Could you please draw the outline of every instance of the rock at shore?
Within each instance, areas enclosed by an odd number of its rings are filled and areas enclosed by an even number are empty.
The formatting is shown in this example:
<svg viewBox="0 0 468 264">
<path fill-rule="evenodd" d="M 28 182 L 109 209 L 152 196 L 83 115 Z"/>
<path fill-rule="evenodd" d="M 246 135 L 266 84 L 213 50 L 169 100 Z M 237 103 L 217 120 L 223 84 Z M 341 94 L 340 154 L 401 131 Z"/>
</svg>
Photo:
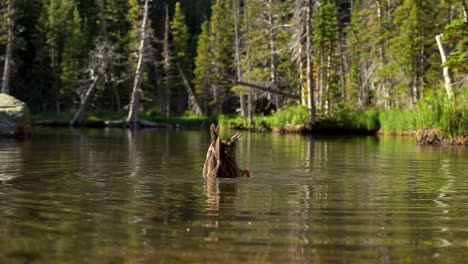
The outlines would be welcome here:
<svg viewBox="0 0 468 264">
<path fill-rule="evenodd" d="M 0 137 L 10 137 L 14 136 L 23 137 L 31 135 L 31 119 L 29 109 L 25 103 L 9 95 L 5 94 L 0 94 Z"/>
</svg>

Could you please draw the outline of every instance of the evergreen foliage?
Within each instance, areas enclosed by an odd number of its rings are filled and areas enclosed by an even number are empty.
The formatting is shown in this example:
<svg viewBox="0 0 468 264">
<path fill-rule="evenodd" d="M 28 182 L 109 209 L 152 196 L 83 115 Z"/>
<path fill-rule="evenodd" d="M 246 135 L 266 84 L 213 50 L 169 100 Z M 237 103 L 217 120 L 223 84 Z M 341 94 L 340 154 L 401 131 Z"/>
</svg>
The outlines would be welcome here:
<svg viewBox="0 0 468 264">
<path fill-rule="evenodd" d="M 192 72 L 192 67 L 189 58 L 189 50 L 188 45 L 190 37 L 188 28 L 185 22 L 185 16 L 182 11 L 180 2 L 177 2 L 175 6 L 174 16 L 170 23 L 170 31 L 172 36 L 172 40 L 173 58 L 174 62 L 171 66 L 175 81 L 166 85 L 172 86 L 171 92 L 172 98 L 171 102 L 175 103 L 174 107 L 179 115 L 185 112 L 187 108 L 187 93 L 182 80 L 181 75 L 182 74 L 186 75 Z M 179 73 L 179 66 L 181 71 Z"/>
<path fill-rule="evenodd" d="M 85 61 L 88 56 L 87 33 L 78 10 L 77 6 L 74 6 L 72 18 L 68 26 L 67 31 L 66 39 L 64 43 L 64 47 L 61 65 L 62 71 L 60 77 L 60 79 L 63 85 L 63 89 L 61 89 L 61 93 L 71 94 L 73 87 L 77 85 L 83 75 Z"/>
<path fill-rule="evenodd" d="M 172 40 L 172 45 L 174 48 L 175 54 L 175 58 L 179 64 L 186 65 L 188 64 L 188 47 L 187 47 L 190 36 L 185 21 L 185 16 L 182 12 L 180 2 L 177 2 L 175 6 L 175 11 L 174 16 L 171 22 L 170 28 L 173 39 Z"/>
<path fill-rule="evenodd" d="M 194 74 L 195 76 L 194 80 L 195 86 L 195 93 L 204 103 L 202 107 L 205 114 L 209 112 L 208 103 L 212 100 L 210 94 L 210 85 L 212 82 L 211 77 L 213 76 L 211 59 L 211 44 L 209 26 L 209 24 L 206 20 L 201 26 L 201 32 L 198 37 L 197 48 L 197 55 L 194 62 L 195 64 Z"/>
</svg>

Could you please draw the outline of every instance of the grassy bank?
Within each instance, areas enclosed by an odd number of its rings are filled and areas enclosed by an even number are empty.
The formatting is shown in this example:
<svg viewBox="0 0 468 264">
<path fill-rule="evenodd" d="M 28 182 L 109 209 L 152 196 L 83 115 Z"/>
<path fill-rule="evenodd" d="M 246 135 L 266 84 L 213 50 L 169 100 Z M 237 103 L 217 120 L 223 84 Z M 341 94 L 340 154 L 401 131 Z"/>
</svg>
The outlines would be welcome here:
<svg viewBox="0 0 468 264">
<path fill-rule="evenodd" d="M 248 119 L 238 116 L 220 116 L 219 121 L 220 125 L 238 129 L 247 129 L 259 131 L 302 132 L 313 132 L 374 133 L 378 131 L 385 134 L 393 134 L 400 135 L 409 134 L 413 135 L 416 131 L 426 129 L 434 129 L 451 138 L 459 136 L 465 136 L 468 132 L 468 92 L 450 100 L 441 92 L 437 92 L 432 95 L 428 96 L 421 100 L 417 107 L 412 110 L 402 110 L 398 109 L 386 110 L 373 110 L 359 111 L 345 108 L 332 112 L 327 115 L 317 115 L 316 126 L 308 127 L 309 115 L 306 107 L 302 106 L 293 106 L 282 109 L 269 116 L 255 116 L 250 123 Z"/>
<path fill-rule="evenodd" d="M 298 132 L 301 133 L 328 133 L 332 132 L 340 133 L 344 132 L 359 133 L 375 133 L 379 128 L 378 112 L 374 110 L 355 112 L 357 111 L 344 110 L 336 111 L 328 115 L 321 115 L 317 116 L 316 124 L 312 127 L 309 126 L 309 116 L 308 109 L 303 106 L 292 106 L 281 109 L 269 116 L 255 116 L 251 122 L 246 118 L 238 116 L 221 116 L 218 121 L 220 125 L 238 129 L 248 129 L 258 131 Z"/>
<path fill-rule="evenodd" d="M 417 107 L 412 110 L 393 109 L 389 110 L 372 110 L 360 111 L 348 108 L 333 111 L 326 115 L 318 115 L 314 127 L 309 126 L 309 116 L 308 109 L 303 106 L 290 106 L 279 110 L 268 116 L 259 115 L 253 117 L 252 121 L 238 115 L 234 116 L 222 115 L 218 117 L 214 116 L 209 117 L 186 114 L 181 116 L 166 118 L 155 109 L 147 111 L 140 116 L 140 118 L 165 125 L 176 125 L 184 127 L 196 127 L 207 126 L 212 123 L 218 123 L 222 126 L 238 129 L 245 129 L 257 131 L 270 131 L 304 133 L 355 133 L 364 134 L 380 132 L 386 134 L 415 134 L 416 130 L 434 129 L 439 131 L 450 138 L 458 137 L 468 135 L 468 91 L 451 100 L 447 99 L 444 93 L 438 92 L 421 100 Z M 126 115 L 110 112 L 90 112 L 85 115 L 84 125 L 91 126 L 103 126 L 105 120 L 124 120 Z M 34 114 L 32 118 L 34 123 L 50 125 L 68 125 L 73 113 L 68 113 L 58 114 Z"/>
<path fill-rule="evenodd" d="M 382 132 L 394 134 L 399 134 L 424 129 L 438 129 L 450 137 L 463 136 L 468 130 L 468 97 L 466 94 L 454 99 L 450 100 L 440 93 L 436 93 L 435 95 L 427 97 L 421 100 L 417 108 L 413 110 L 388 110 L 379 112 L 379 120 Z"/>
</svg>

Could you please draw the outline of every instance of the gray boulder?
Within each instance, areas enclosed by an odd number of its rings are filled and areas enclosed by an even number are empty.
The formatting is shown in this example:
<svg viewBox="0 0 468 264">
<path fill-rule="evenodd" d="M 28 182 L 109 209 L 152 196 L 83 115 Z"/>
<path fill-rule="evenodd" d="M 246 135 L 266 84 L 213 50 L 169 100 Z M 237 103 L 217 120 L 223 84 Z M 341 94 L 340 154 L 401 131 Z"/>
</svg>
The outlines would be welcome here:
<svg viewBox="0 0 468 264">
<path fill-rule="evenodd" d="M 17 136 L 22 137 L 31 135 L 31 119 L 29 109 L 25 103 L 9 95 L 0 93 L 0 137 L 11 136 Z"/>
</svg>

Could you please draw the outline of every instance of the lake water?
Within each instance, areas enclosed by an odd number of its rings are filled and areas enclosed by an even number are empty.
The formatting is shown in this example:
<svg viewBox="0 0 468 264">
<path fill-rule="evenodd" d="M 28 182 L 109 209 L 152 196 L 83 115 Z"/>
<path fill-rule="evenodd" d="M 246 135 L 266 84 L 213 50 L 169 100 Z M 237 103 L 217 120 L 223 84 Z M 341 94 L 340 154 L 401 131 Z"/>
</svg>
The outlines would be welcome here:
<svg viewBox="0 0 468 264">
<path fill-rule="evenodd" d="M 32 139 L 24 141 L 0 140 L 0 263 L 264 263 L 465 263 L 468 258 L 468 149 L 463 147 L 419 147 L 413 138 L 329 137 L 244 133 L 237 150 L 238 165 L 251 171 L 251 178 L 225 179 L 205 181 L 201 174 L 209 138 L 208 130 L 147 130 L 91 129 L 36 128 Z M 221 138 L 233 135 L 233 131 L 221 131 Z"/>
</svg>

